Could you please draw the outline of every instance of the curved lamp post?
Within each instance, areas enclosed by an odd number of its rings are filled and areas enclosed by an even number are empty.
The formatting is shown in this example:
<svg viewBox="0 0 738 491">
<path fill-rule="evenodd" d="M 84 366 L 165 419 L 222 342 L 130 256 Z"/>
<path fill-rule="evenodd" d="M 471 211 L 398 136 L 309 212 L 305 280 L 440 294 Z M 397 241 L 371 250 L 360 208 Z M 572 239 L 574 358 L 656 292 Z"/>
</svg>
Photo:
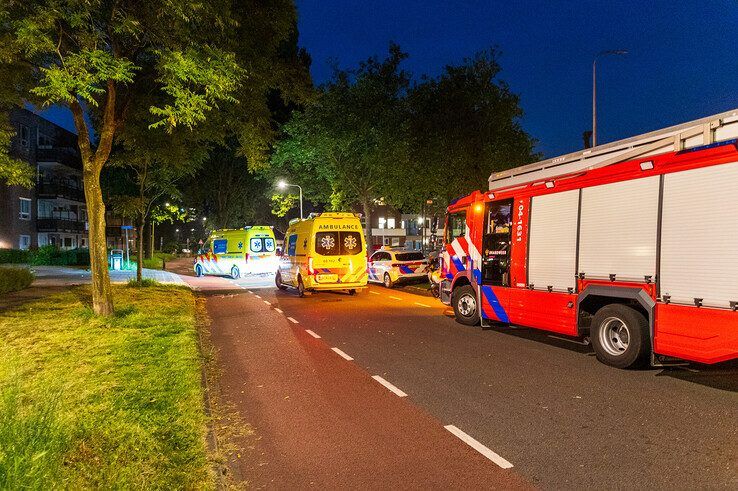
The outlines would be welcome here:
<svg viewBox="0 0 738 491">
<path fill-rule="evenodd" d="M 297 187 L 299 190 L 300 214 L 300 219 L 303 219 L 303 201 L 302 190 L 301 186 L 293 184 L 290 184 L 283 180 L 282 180 L 278 182 L 278 187 L 280 190 L 284 190 L 288 187 Z"/>
</svg>

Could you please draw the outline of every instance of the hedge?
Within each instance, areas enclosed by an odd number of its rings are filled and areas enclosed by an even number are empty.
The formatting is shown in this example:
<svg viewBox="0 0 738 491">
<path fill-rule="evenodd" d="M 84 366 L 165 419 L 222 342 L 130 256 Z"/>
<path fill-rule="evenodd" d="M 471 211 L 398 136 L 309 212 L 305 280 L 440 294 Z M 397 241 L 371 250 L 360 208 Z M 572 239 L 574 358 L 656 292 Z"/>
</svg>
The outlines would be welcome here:
<svg viewBox="0 0 738 491">
<path fill-rule="evenodd" d="M 0 249 L 0 264 L 24 264 L 29 262 L 29 255 L 30 251 L 26 250 L 10 249 Z"/>
<path fill-rule="evenodd" d="M 90 264 L 89 253 L 89 249 L 82 248 L 62 250 L 52 245 L 47 245 L 39 248 L 30 250 L 0 249 L 0 264 L 8 263 L 13 264 L 48 265 L 65 266 L 86 266 Z"/>
<path fill-rule="evenodd" d="M 30 286 L 34 279 L 34 275 L 28 269 L 12 267 L 4 267 L 0 269 L 0 294 L 21 290 Z"/>
</svg>

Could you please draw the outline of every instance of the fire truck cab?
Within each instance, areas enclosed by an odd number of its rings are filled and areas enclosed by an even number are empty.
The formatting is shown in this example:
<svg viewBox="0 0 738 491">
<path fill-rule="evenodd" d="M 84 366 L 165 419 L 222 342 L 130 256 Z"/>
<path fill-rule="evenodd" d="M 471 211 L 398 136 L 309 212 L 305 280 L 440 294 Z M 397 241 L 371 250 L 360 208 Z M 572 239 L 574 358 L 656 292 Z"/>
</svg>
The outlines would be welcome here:
<svg viewBox="0 0 738 491">
<path fill-rule="evenodd" d="M 599 361 L 622 369 L 659 361 L 661 357 L 673 357 L 704 363 L 717 363 L 738 357 L 738 110 L 491 175 L 488 192 L 475 192 L 450 204 L 447 211 L 442 267 L 441 301 L 452 306 L 458 322 L 469 325 L 510 324 L 536 328 L 569 336 L 589 338 Z"/>
</svg>

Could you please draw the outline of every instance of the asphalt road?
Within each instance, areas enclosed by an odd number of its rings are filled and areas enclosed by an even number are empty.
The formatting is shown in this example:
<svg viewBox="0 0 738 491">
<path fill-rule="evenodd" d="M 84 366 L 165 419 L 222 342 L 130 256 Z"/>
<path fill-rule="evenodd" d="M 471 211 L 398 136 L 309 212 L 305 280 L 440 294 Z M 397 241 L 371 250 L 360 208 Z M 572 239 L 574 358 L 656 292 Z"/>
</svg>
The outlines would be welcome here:
<svg viewBox="0 0 738 491">
<path fill-rule="evenodd" d="M 274 338 L 247 344 L 233 332 L 219 339 L 214 328 L 215 345 L 236 359 L 243 357 L 252 360 L 240 369 L 258 371 L 258 359 L 278 355 L 273 346 L 283 343 L 304 343 L 304 339 L 325 343 L 321 353 L 299 348 L 315 371 L 333 378 L 318 391 L 325 394 L 335 388 L 361 383 L 376 374 L 408 396 L 394 399 L 390 412 L 417 411 L 433 420 L 438 429 L 452 424 L 513 465 L 501 475 L 521 477 L 538 488 L 575 488 L 738 489 L 738 362 L 714 366 L 694 365 L 638 371 L 619 370 L 599 364 L 587 346 L 530 329 L 483 329 L 458 325 L 439 302 L 411 288 L 391 291 L 376 285 L 354 297 L 339 293 L 319 293 L 303 298 L 271 288 L 251 289 L 225 279 L 239 295 L 209 300 L 210 316 L 242 319 L 256 333 L 269 331 Z M 445 463 L 470 457 L 445 441 L 437 452 Z M 423 416 L 420 435 L 403 445 L 433 445 L 429 420 Z M 223 377 L 244 377 L 243 373 L 226 364 Z M 286 365 L 281 377 L 291 377 L 301 367 Z M 341 359 L 327 348 L 335 346 L 354 360 Z M 374 411 L 389 409 L 382 399 L 371 403 Z M 346 407 L 346 418 L 356 417 L 356 406 Z M 410 417 L 400 419 L 401 428 L 414 424 Z M 305 328 L 320 336 L 320 340 L 305 337 Z M 368 455 L 357 441 L 356 455 Z M 404 482 L 409 487 L 421 487 L 422 481 Z M 272 428 L 281 426 L 279 420 L 264 423 Z M 253 414 L 244 400 L 246 417 Z M 487 459 L 488 467 L 500 469 Z M 481 472 L 476 461 L 472 471 Z M 289 316 L 299 323 L 285 321 Z M 385 390 L 376 383 L 374 389 Z"/>
</svg>

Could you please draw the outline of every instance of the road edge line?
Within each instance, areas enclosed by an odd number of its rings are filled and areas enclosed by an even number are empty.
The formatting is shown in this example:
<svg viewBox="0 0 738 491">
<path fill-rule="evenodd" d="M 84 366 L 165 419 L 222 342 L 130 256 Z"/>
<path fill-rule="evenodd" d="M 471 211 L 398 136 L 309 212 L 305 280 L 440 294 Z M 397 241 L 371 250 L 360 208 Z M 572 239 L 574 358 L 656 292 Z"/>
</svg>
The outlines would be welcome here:
<svg viewBox="0 0 738 491">
<path fill-rule="evenodd" d="M 460 429 L 453 425 L 447 425 L 443 427 L 485 457 L 490 460 L 503 469 L 508 469 L 513 467 L 513 464 L 508 461 Z"/>
<path fill-rule="evenodd" d="M 407 397 L 407 394 L 403 391 L 380 376 L 375 374 L 372 378 L 383 386 L 390 391 L 399 397 Z"/>
<path fill-rule="evenodd" d="M 336 347 L 332 347 L 331 350 L 333 351 L 343 358 L 348 361 L 353 361 L 353 358 L 338 348 Z"/>
</svg>

